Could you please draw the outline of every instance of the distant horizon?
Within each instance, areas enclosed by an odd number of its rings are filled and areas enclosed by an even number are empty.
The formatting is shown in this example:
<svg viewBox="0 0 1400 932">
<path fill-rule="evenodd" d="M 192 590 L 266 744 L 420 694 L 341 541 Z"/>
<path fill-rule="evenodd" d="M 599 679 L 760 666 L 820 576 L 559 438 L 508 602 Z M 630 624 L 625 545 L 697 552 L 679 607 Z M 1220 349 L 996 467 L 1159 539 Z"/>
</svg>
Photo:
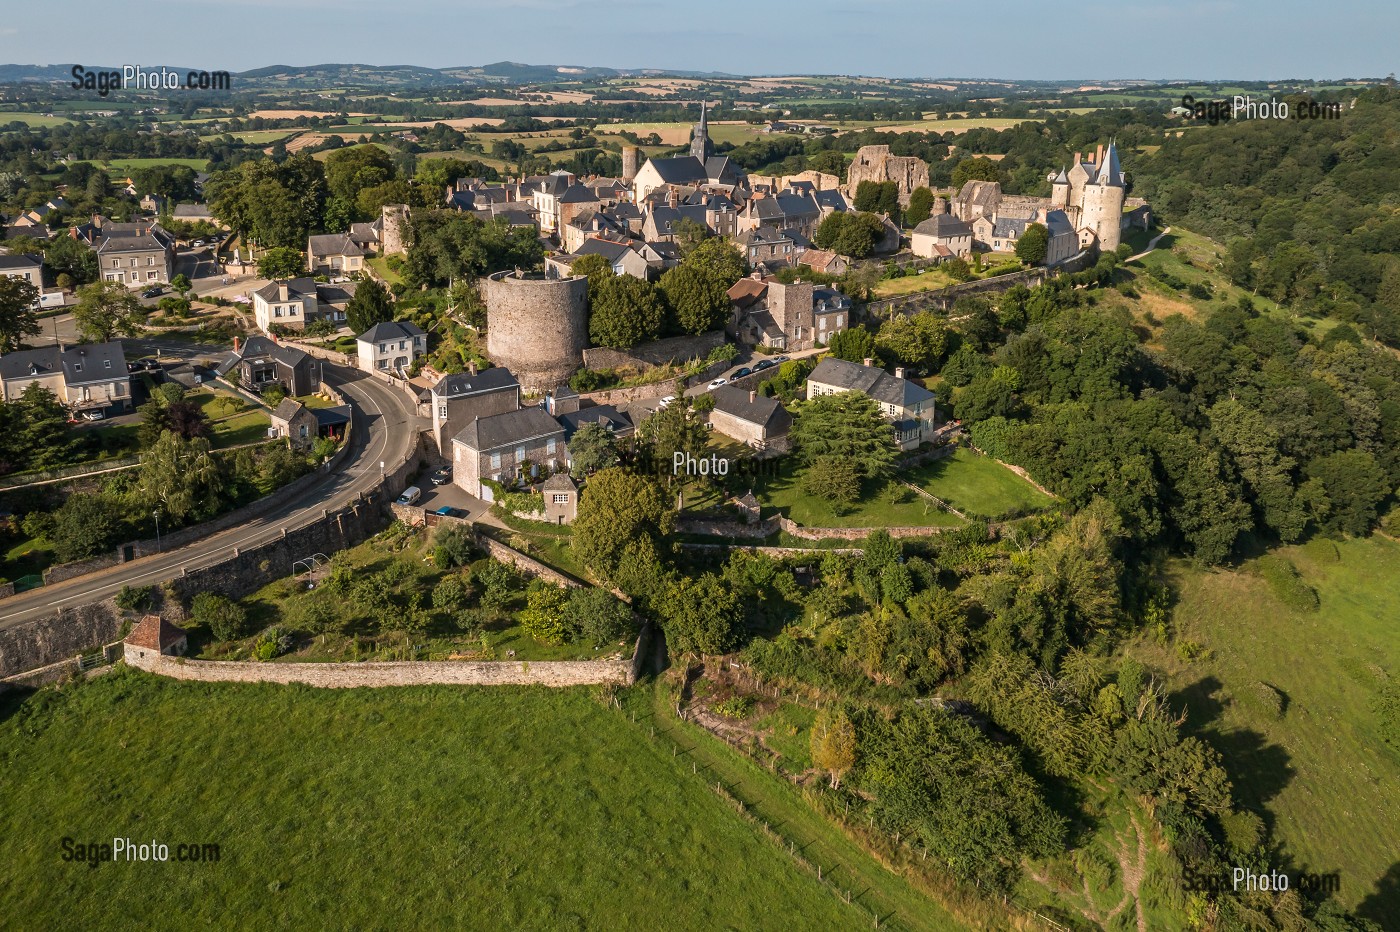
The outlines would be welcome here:
<svg viewBox="0 0 1400 932">
<path fill-rule="evenodd" d="M 1080 84 L 1137 82 L 1155 85 L 1238 82 L 1261 83 L 1283 83 L 1307 81 L 1330 83 L 1362 82 L 1373 83 L 1385 81 L 1393 72 L 1382 74 L 1255 76 L 1234 75 L 1224 76 L 1181 75 L 1169 77 L 1154 77 L 1139 75 L 1099 76 L 1037 77 L 997 75 L 949 75 L 881 74 L 861 72 L 807 71 L 790 70 L 741 72 L 674 67 L 626 66 L 571 62 L 524 62 L 511 59 L 500 59 L 495 61 L 469 64 L 433 65 L 404 61 L 381 63 L 366 61 L 318 61 L 301 65 L 282 61 L 240 68 L 223 68 L 235 75 L 277 68 L 304 70 L 333 67 L 360 67 L 381 69 L 412 68 L 443 72 L 477 69 L 506 63 L 533 68 L 556 68 L 601 69 L 634 74 L 648 73 L 701 75 L 715 80 L 796 77 L 871 79 L 895 81 Z M 119 63 L 53 62 L 0 62 L 0 68 L 69 69 L 77 63 L 90 70 L 100 68 L 118 68 L 128 64 L 157 70 L 162 67 L 186 70 L 195 66 L 157 61 L 132 60 Z M 569 80 L 571 75 L 560 73 L 560 80 Z"/>
<path fill-rule="evenodd" d="M 0 25 L 0 60 L 137 63 L 168 58 L 192 58 L 191 68 L 243 72 L 281 62 L 428 62 L 420 67 L 451 68 L 470 58 L 568 63 L 583 59 L 621 70 L 720 72 L 748 76 L 836 74 L 890 78 L 1001 72 L 978 80 L 1061 81 L 1074 72 L 1141 77 L 1087 80 L 1181 80 L 1175 75 L 1216 75 L 1206 80 L 1270 80 L 1249 75 L 1386 75 L 1396 70 L 1393 37 L 1400 33 L 1400 6 L 1375 0 L 1345 0 L 1324 11 L 1302 0 L 1123 0 L 1101 7 L 1048 7 L 1032 0 L 1008 0 L 993 11 L 970 5 L 886 0 L 805 0 L 799 5 L 759 0 L 715 0 L 700 10 L 690 4 L 617 0 L 604 7 L 578 0 L 248 0 L 236 8 L 158 0 L 124 0 L 117 15 L 108 0 L 66 0 L 60 17 L 50 5 L 20 5 Z"/>
</svg>

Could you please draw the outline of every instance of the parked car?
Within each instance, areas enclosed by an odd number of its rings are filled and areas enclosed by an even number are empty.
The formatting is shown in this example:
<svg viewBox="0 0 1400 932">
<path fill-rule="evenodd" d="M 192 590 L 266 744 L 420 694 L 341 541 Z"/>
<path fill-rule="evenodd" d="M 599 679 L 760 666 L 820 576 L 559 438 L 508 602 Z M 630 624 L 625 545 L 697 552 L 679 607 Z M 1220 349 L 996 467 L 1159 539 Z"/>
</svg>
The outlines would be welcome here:
<svg viewBox="0 0 1400 932">
<path fill-rule="evenodd" d="M 415 504 L 420 500 L 422 493 L 420 488 L 416 486 L 409 486 L 401 495 L 395 503 L 402 505 L 411 505 Z"/>
<path fill-rule="evenodd" d="M 450 481 L 451 474 L 450 469 L 445 469 L 434 474 L 431 478 L 432 485 L 439 486 L 446 484 Z"/>
<path fill-rule="evenodd" d="M 754 371 L 761 371 L 776 365 L 772 360 L 765 359 L 758 362 L 754 367 Z"/>
<path fill-rule="evenodd" d="M 440 516 L 462 517 L 465 515 L 460 510 L 451 506 L 443 506 L 436 509 L 434 513 Z"/>
<path fill-rule="evenodd" d="M 92 410 L 90 411 L 83 412 L 81 416 L 86 420 L 91 421 L 96 421 L 103 420 L 105 416 L 104 410 Z"/>
<path fill-rule="evenodd" d="M 753 370 L 748 367 L 741 367 L 732 374 L 731 379 L 738 379 L 752 374 Z"/>
<path fill-rule="evenodd" d="M 163 286 L 157 285 L 148 288 L 141 292 L 141 296 L 144 298 L 149 298 L 156 297 L 162 294 L 164 290 Z"/>
<path fill-rule="evenodd" d="M 790 357 L 784 355 L 773 358 L 773 365 L 780 365 L 785 362 L 790 361 Z"/>
<path fill-rule="evenodd" d="M 676 396 L 672 395 L 668 395 L 660 399 L 658 403 L 658 410 L 663 410 L 676 400 Z"/>
<path fill-rule="evenodd" d="M 711 389 L 717 388 L 727 384 L 727 379 L 722 376 L 711 381 L 708 386 Z"/>
</svg>

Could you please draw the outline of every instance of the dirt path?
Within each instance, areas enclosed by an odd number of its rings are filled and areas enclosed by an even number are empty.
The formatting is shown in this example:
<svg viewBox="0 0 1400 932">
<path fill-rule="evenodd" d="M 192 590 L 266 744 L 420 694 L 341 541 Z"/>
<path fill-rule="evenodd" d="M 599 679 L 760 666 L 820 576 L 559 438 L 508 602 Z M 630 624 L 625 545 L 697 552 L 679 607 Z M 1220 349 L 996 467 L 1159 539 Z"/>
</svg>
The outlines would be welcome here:
<svg viewBox="0 0 1400 932">
<path fill-rule="evenodd" d="M 1145 250 L 1129 257 L 1124 261 L 1129 262 L 1140 259 L 1155 250 L 1159 241 L 1171 232 L 1172 228 L 1168 226 L 1150 240 Z"/>
</svg>

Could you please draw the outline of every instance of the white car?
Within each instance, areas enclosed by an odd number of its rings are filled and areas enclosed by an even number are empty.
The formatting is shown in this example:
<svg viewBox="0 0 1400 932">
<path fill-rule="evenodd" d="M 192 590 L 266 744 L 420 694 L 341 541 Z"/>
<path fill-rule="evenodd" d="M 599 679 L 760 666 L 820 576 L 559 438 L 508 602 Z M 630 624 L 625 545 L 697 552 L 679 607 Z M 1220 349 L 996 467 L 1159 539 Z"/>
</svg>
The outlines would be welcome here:
<svg viewBox="0 0 1400 932">
<path fill-rule="evenodd" d="M 92 411 L 83 412 L 82 416 L 85 420 L 94 421 L 103 420 L 105 416 L 104 411 L 100 410 L 90 410 Z"/>
<path fill-rule="evenodd" d="M 727 384 L 727 379 L 722 376 L 711 381 L 708 387 L 711 389 L 717 388 Z"/>
<path fill-rule="evenodd" d="M 663 410 L 676 400 L 676 396 L 672 395 L 668 395 L 660 399 L 658 403 L 658 410 Z"/>
</svg>

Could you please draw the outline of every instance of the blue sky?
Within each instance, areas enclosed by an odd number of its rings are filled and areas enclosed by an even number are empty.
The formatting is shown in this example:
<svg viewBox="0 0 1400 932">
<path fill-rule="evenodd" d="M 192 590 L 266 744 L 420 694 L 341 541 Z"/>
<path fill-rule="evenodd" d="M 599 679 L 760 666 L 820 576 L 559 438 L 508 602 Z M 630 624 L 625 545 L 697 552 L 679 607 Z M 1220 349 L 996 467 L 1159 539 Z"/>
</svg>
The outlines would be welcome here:
<svg viewBox="0 0 1400 932">
<path fill-rule="evenodd" d="M 976 77 L 1025 79 L 1371 77 L 1395 71 L 1395 37 L 1400 34 L 1400 7 L 1391 0 L 1342 0 L 1329 4 L 1227 0 L 1120 0 L 1106 3 L 1046 4 L 1022 0 L 785 0 L 708 0 L 684 3 L 667 0 L 311 0 L 50 0 L 13 6 L 0 23 L 0 64 L 162 64 L 236 71 L 276 64 L 302 65 L 332 62 L 442 66 L 483 64 L 504 59 L 532 63 L 664 68 L 756 74 L 831 73 L 916 77 Z"/>
</svg>

